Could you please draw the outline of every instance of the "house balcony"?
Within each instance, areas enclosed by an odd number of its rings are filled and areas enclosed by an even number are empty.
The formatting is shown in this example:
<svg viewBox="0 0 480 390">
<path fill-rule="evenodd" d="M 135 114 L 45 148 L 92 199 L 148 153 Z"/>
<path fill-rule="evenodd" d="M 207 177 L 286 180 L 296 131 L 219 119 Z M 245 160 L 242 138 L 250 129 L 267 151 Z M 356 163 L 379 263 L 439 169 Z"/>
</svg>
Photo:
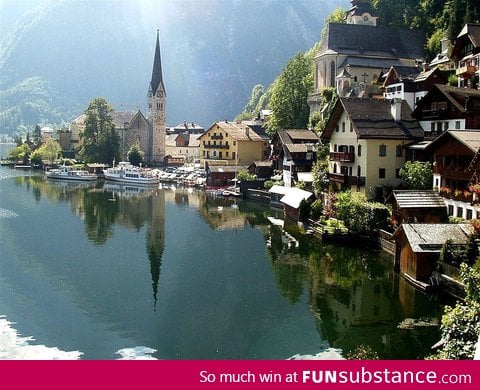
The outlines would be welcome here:
<svg viewBox="0 0 480 390">
<path fill-rule="evenodd" d="M 434 163 L 433 169 L 433 173 L 441 175 L 444 178 L 451 179 L 464 180 L 469 181 L 471 177 L 471 172 L 470 175 L 467 171 L 468 166 L 455 166 L 435 165 Z"/>
<path fill-rule="evenodd" d="M 205 144 L 207 145 L 203 145 L 204 148 L 209 149 L 229 149 L 230 146 L 228 145 L 223 144 L 211 145 Z"/>
<path fill-rule="evenodd" d="M 353 163 L 355 160 L 355 156 L 353 153 L 343 152 L 331 152 L 330 155 L 330 160 L 332 161 L 349 163 Z"/>
<path fill-rule="evenodd" d="M 456 75 L 458 76 L 462 76 L 463 78 L 467 78 L 473 76 L 477 71 L 478 69 L 479 68 L 473 65 L 462 65 L 464 66 L 459 66 L 456 70 Z"/>
<path fill-rule="evenodd" d="M 329 173 L 329 179 L 330 181 L 342 184 L 348 185 L 365 186 L 365 177 L 363 176 L 352 176 L 344 174 L 338 173 Z"/>
<path fill-rule="evenodd" d="M 214 140 L 222 140 L 224 138 L 223 135 L 211 135 L 211 139 Z"/>
</svg>

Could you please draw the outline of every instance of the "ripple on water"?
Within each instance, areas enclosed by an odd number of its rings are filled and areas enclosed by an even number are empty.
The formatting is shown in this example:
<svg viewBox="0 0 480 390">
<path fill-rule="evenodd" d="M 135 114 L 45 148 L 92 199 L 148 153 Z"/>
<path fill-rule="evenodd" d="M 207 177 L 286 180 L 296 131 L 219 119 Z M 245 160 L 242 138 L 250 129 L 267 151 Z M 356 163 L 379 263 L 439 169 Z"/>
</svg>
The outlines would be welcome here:
<svg viewBox="0 0 480 390">
<path fill-rule="evenodd" d="M 10 210 L 6 209 L 0 208 L 0 219 L 7 218 L 13 218 L 18 217 L 18 214 Z"/>
</svg>

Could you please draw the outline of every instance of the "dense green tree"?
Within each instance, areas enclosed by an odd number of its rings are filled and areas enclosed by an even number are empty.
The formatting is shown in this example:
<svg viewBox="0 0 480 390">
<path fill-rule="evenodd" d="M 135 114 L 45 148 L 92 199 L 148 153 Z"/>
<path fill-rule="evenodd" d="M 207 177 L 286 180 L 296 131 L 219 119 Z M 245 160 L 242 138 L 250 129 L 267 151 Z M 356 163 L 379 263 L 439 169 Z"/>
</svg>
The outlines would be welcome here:
<svg viewBox="0 0 480 390">
<path fill-rule="evenodd" d="M 31 153 L 31 149 L 28 144 L 24 143 L 15 148 L 11 149 L 8 154 L 8 159 L 12 161 L 21 161 L 25 164 L 28 163 Z"/>
<path fill-rule="evenodd" d="M 335 206 L 337 218 L 342 220 L 347 228 L 352 232 L 363 234 L 367 234 L 385 226 L 389 217 L 389 210 L 383 204 L 372 202 L 368 202 L 364 194 L 360 192 L 355 192 L 347 191 L 337 194 L 337 199 L 334 205 Z"/>
<path fill-rule="evenodd" d="M 80 158 L 86 162 L 93 162 L 110 163 L 114 160 L 118 160 L 120 155 L 120 146 L 118 136 L 116 135 L 112 116 L 113 109 L 104 98 L 96 98 L 89 103 L 85 113 L 85 128 L 82 135 L 83 139 L 83 144 L 79 152 Z"/>
<path fill-rule="evenodd" d="M 414 190 L 431 190 L 433 185 L 433 175 L 431 165 L 429 162 L 423 162 L 417 161 L 413 162 L 407 161 L 401 169 L 399 173 L 401 178 L 403 179 L 404 185 L 407 189 Z"/>
<path fill-rule="evenodd" d="M 60 156 L 61 152 L 61 147 L 59 143 L 55 140 L 51 138 L 49 138 L 46 142 L 39 147 L 36 151 L 41 157 L 43 161 L 45 161 L 51 163 Z"/>
<path fill-rule="evenodd" d="M 311 58 L 299 52 L 295 57 L 288 62 L 282 73 L 276 80 L 273 86 L 272 95 L 270 102 L 270 106 L 272 113 L 267 126 L 268 132 L 273 133 L 279 129 L 300 129 L 307 128 L 309 117 L 309 106 L 307 102 L 308 95 L 312 92 L 313 84 L 313 62 Z"/>
<path fill-rule="evenodd" d="M 136 143 L 131 146 L 131 147 L 127 154 L 128 161 L 132 164 L 136 166 L 140 166 L 139 165 L 144 163 L 144 153 L 140 148 L 140 146 Z"/>
</svg>

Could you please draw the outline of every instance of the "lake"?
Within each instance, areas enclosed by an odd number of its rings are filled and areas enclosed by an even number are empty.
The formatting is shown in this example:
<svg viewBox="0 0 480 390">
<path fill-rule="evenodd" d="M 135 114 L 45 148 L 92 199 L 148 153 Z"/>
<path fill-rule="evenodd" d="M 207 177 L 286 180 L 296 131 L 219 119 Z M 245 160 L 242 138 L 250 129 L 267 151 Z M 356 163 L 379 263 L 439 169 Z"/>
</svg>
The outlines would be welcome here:
<svg viewBox="0 0 480 390">
<path fill-rule="evenodd" d="M 427 295 L 415 290 L 393 271 L 391 255 L 324 243 L 293 230 L 288 234 L 279 227 L 270 225 L 267 216 L 281 217 L 281 212 L 261 204 L 210 197 L 205 192 L 172 187 L 151 189 L 100 183 L 89 185 L 48 180 L 40 173 L 0 167 L 0 316 L 0 359 L 29 358 L 94 359 L 145 358 L 170 359 L 283 359 L 308 356 L 344 357 L 358 345 L 368 345 L 383 359 L 420 359 L 431 353 L 430 347 L 439 339 L 438 326 L 398 327 L 408 319 L 438 322 L 443 310 L 442 301 L 437 295 Z"/>
</svg>

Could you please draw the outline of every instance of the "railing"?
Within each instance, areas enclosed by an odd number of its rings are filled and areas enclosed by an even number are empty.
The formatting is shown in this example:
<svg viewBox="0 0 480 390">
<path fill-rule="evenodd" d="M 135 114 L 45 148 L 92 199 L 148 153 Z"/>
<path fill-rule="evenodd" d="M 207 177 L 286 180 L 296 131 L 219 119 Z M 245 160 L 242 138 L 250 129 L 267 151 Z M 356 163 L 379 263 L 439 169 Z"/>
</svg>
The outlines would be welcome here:
<svg viewBox="0 0 480 390">
<path fill-rule="evenodd" d="M 477 69 L 477 67 L 473 65 L 462 65 L 464 66 L 459 66 L 456 70 L 456 75 L 459 76 L 459 75 L 466 76 L 473 75 L 476 73 Z"/>
<path fill-rule="evenodd" d="M 467 173 L 468 166 L 450 166 L 438 165 L 434 165 L 433 168 L 433 173 L 438 174 L 439 174 L 444 177 L 451 178 L 455 178 L 460 179 L 469 180 L 471 176 L 472 175 Z"/>
<path fill-rule="evenodd" d="M 366 185 L 365 184 L 365 177 L 363 176 L 351 176 L 343 174 L 333 173 L 329 173 L 329 180 L 335 182 L 343 184 L 362 186 Z"/>
<path fill-rule="evenodd" d="M 331 152 L 330 154 L 330 158 L 332 161 L 343 162 L 352 163 L 355 161 L 355 157 L 354 153 L 342 152 Z"/>
<path fill-rule="evenodd" d="M 229 145 L 219 144 L 215 145 L 209 144 L 211 145 L 208 144 L 204 145 L 204 148 L 211 149 L 229 149 Z"/>
<path fill-rule="evenodd" d="M 223 135 L 213 135 L 212 134 L 211 139 L 216 140 L 221 140 L 223 139 Z"/>
</svg>

